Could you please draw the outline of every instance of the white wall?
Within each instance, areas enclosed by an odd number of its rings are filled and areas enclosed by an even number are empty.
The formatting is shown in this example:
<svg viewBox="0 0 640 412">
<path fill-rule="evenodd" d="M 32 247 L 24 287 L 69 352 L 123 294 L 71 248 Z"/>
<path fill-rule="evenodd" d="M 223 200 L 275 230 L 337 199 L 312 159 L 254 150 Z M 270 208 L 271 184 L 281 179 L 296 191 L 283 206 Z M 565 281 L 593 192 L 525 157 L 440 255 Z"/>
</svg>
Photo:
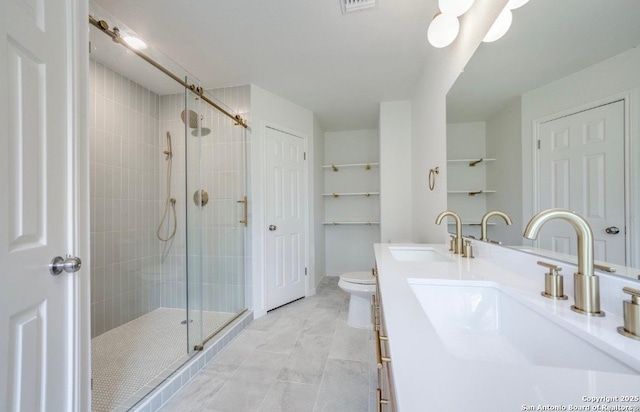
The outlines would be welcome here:
<svg viewBox="0 0 640 412">
<path fill-rule="evenodd" d="M 322 224 L 325 212 L 324 201 L 322 194 L 324 186 L 324 173 L 320 168 L 324 163 L 324 130 L 318 121 L 314 117 L 314 156 L 313 163 L 314 185 L 313 191 L 314 205 L 314 251 L 315 267 L 312 271 L 315 277 L 313 284 L 315 288 L 326 274 L 325 251 L 325 232 Z"/>
<path fill-rule="evenodd" d="M 429 49 L 425 66 L 417 83 L 412 99 L 412 176 L 413 198 L 412 202 L 413 224 L 413 240 L 419 242 L 441 243 L 447 240 L 446 226 L 436 226 L 435 221 L 436 216 L 447 207 L 446 122 L 446 94 L 478 46 L 491 25 L 506 3 L 506 0 L 498 0 L 490 2 L 478 2 L 460 19 L 461 27 L 457 40 L 445 49 Z M 436 166 L 441 167 L 435 190 L 431 192 L 428 187 L 428 171 Z"/>
<path fill-rule="evenodd" d="M 407 101 L 381 102 L 380 109 L 379 131 L 380 139 L 380 200 L 381 242 L 395 242 L 410 241 L 412 237 L 412 203 L 411 148 L 411 102 Z"/>
<path fill-rule="evenodd" d="M 640 82 L 640 49 L 634 48 L 568 76 L 526 93 L 522 95 L 522 167 L 523 189 L 523 220 L 527 222 L 536 211 L 533 206 L 534 171 L 534 139 L 533 124 L 535 120 L 594 102 L 603 102 L 612 96 L 619 97 L 629 92 L 632 105 L 629 109 L 628 116 L 631 126 L 629 133 L 630 146 L 626 149 L 630 157 L 631 169 L 629 186 L 632 190 L 630 202 L 630 227 L 635 228 L 639 227 L 638 216 L 640 216 L 640 197 L 637 188 L 640 183 L 637 170 L 640 165 L 640 149 L 638 133 L 639 106 L 638 101 Z M 631 240 L 632 255 L 636 257 L 640 256 L 640 242 L 638 233 L 634 233 Z M 631 264 L 638 265 L 637 260 Z"/>
<path fill-rule="evenodd" d="M 326 275 L 336 276 L 346 272 L 370 270 L 374 265 L 375 260 L 373 248 L 374 243 L 380 242 L 380 225 L 325 225 Z M 379 163 L 379 141 L 378 130 L 353 130 L 355 131 L 325 132 L 325 162 L 332 165 L 371 163 Z M 378 195 L 364 196 L 355 196 L 325 197 L 325 221 L 343 221 L 378 222 L 380 218 L 380 200 Z M 325 186 L 324 193 L 363 193 L 380 191 L 379 168 L 374 166 L 368 171 L 364 166 L 355 168 L 338 168 L 338 172 L 324 168 Z"/>
<path fill-rule="evenodd" d="M 315 154 L 314 149 L 314 117 L 312 112 L 255 85 L 251 85 L 251 93 L 250 154 L 250 169 L 251 191 L 249 197 L 252 240 L 251 248 L 253 253 L 251 286 L 253 294 L 253 301 L 248 303 L 249 308 L 253 309 L 255 318 L 266 314 L 264 272 L 265 229 L 267 224 L 264 213 L 265 197 L 264 189 L 265 185 L 265 127 L 271 126 L 296 135 L 305 138 L 307 146 L 309 198 L 308 203 L 309 225 L 309 250 L 314 251 L 314 201 L 313 197 L 314 189 L 314 179 L 313 171 L 320 166 L 314 165 Z M 308 283 L 312 289 L 315 284 L 315 255 L 311 252 L 307 264 L 309 270 Z"/>
<path fill-rule="evenodd" d="M 91 60 L 89 66 L 90 91 L 89 96 L 90 171 L 91 291 L 91 336 L 95 337 L 162 306 L 161 279 L 150 275 L 160 264 L 160 241 L 155 237 L 160 215 L 160 198 L 164 172 L 159 166 L 165 162 L 161 147 L 165 145 L 163 136 L 159 140 L 160 104 L 159 96 L 100 63 Z"/>
<path fill-rule="evenodd" d="M 516 154 L 521 153 L 522 142 L 519 137 L 521 129 L 521 101 L 520 97 L 514 99 L 486 122 L 486 156 L 497 160 L 487 165 L 487 185 L 497 191 L 487 198 L 487 210 L 500 210 L 508 214 L 512 220 L 512 226 L 508 227 L 500 218 L 494 218 L 497 224 L 489 228 L 489 238 L 500 241 L 506 245 L 522 245 L 522 234 L 524 229 L 522 215 L 522 198 L 523 194 L 522 185 L 514 183 L 522 181 L 521 158 Z"/>
</svg>

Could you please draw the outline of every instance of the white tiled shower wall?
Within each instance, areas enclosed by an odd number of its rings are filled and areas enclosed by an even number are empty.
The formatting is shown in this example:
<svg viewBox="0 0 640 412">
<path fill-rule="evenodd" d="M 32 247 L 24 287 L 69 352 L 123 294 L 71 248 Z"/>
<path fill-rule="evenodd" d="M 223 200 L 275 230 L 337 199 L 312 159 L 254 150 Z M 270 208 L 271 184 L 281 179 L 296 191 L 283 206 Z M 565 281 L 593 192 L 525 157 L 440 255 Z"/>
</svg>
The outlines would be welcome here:
<svg viewBox="0 0 640 412">
<path fill-rule="evenodd" d="M 191 128 L 187 135 L 187 146 L 183 139 L 174 139 L 174 170 L 172 184 L 172 194 L 179 199 L 186 190 L 187 207 L 191 208 L 189 214 L 189 245 L 195 254 L 201 243 L 202 257 L 202 283 L 201 294 L 195 289 L 199 289 L 199 277 L 192 283 L 195 273 L 189 283 L 195 287 L 190 299 L 201 299 L 203 311 L 235 312 L 245 307 L 245 240 L 243 234 L 247 231 L 238 223 L 243 217 L 243 205 L 237 202 L 246 194 L 245 152 L 245 129 L 237 125 L 231 120 L 208 105 L 190 98 L 188 106 L 202 116 L 202 128 L 211 132 L 200 137 L 193 136 Z M 169 257 L 171 276 L 161 284 L 164 307 L 184 307 L 186 280 L 180 275 L 185 254 L 184 232 L 177 236 Z M 180 118 L 184 94 L 161 96 L 161 134 L 169 132 L 174 136 L 180 136 L 184 131 L 184 125 Z M 250 86 L 242 86 L 213 90 L 207 93 L 220 101 L 224 101 L 229 110 L 241 114 L 246 121 L 250 98 Z M 201 188 L 209 194 L 209 201 L 202 209 L 201 216 L 194 213 L 193 193 Z M 194 256 L 188 264 L 199 266 L 201 262 Z M 190 177 L 187 183 L 184 173 L 185 167 L 189 168 Z M 179 222 L 182 221 L 183 212 L 179 211 Z M 161 191 L 163 198 L 165 189 L 162 183 Z M 185 149 L 187 153 L 186 159 L 189 164 L 185 165 Z M 193 238 L 201 234 L 201 239 Z"/>
<path fill-rule="evenodd" d="M 189 128 L 185 142 L 185 126 L 181 119 L 185 98 L 183 93 L 160 96 L 121 75 L 93 59 L 90 63 L 91 209 L 92 279 L 92 338 L 160 307 L 185 308 L 187 234 L 184 223 L 189 209 L 190 282 L 192 289 L 189 307 L 196 308 L 212 311 L 236 312 L 246 306 L 244 259 L 250 251 L 245 252 L 244 229 L 238 222 L 243 218 L 242 204 L 237 203 L 246 193 L 245 152 L 245 130 L 203 102 L 189 102 L 189 107 L 203 116 L 202 126 L 210 130 L 209 134 L 200 138 L 192 136 Z M 168 158 L 162 153 L 167 147 L 167 133 L 171 134 L 173 151 L 170 196 L 175 198 L 178 224 L 175 238 L 167 243 L 157 240 L 156 233 L 165 207 Z M 215 90 L 207 92 L 247 119 L 250 101 L 250 86 L 242 86 Z M 199 212 L 192 201 L 195 188 L 201 188 L 209 192 L 209 203 Z M 189 183 L 184 172 L 189 166 Z M 189 153 L 185 162 L 185 149 Z"/>
<path fill-rule="evenodd" d="M 160 207 L 158 141 L 159 96 L 97 62 L 91 60 L 90 67 L 91 213 L 91 272 L 92 338 L 161 306 L 158 284 L 153 276 L 148 276 L 159 263 L 160 251 L 155 231 Z"/>
</svg>

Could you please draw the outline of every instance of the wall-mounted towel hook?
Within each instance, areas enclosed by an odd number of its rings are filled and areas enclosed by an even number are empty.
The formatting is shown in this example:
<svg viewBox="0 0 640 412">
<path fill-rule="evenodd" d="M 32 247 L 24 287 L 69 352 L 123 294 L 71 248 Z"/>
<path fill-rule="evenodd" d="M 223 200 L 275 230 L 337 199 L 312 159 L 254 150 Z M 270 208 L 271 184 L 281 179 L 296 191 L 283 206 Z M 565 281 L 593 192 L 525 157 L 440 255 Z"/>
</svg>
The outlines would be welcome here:
<svg viewBox="0 0 640 412">
<path fill-rule="evenodd" d="M 429 174 L 429 188 L 432 192 L 434 190 L 436 181 L 436 175 L 440 174 L 439 173 L 439 167 L 434 167 L 436 168 L 430 169 Z"/>
</svg>

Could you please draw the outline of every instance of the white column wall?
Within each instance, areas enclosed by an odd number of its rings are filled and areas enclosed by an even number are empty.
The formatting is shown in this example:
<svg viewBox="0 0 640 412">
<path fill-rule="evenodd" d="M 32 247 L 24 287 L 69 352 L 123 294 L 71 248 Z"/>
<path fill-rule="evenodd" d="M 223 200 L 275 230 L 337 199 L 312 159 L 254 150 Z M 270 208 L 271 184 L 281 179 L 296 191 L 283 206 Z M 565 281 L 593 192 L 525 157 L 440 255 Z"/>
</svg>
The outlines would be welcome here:
<svg viewBox="0 0 640 412">
<path fill-rule="evenodd" d="M 456 41 L 444 49 L 429 48 L 425 67 L 417 83 L 411 100 L 412 104 L 412 186 L 413 240 L 418 242 L 441 243 L 447 240 L 446 225 L 439 226 L 435 224 L 435 217 L 447 207 L 446 122 L 446 95 L 462 70 L 473 54 L 491 25 L 506 3 L 506 0 L 499 0 L 492 2 L 477 2 L 460 20 L 461 29 Z M 435 190 L 431 192 L 428 187 L 428 171 L 436 166 L 441 167 Z"/>
<path fill-rule="evenodd" d="M 411 102 L 407 101 L 381 102 L 380 109 L 379 131 L 380 137 L 380 196 L 381 242 L 399 242 L 412 240 L 412 209 L 411 122 Z"/>
</svg>

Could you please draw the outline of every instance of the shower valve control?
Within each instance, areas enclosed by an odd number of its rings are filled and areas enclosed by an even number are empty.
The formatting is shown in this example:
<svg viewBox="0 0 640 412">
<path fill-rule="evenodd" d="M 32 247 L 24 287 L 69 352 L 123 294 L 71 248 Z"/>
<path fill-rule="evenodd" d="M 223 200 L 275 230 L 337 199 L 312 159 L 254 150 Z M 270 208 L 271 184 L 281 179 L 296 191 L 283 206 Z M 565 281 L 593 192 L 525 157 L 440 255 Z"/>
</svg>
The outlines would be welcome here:
<svg viewBox="0 0 640 412">
<path fill-rule="evenodd" d="M 268 226 L 269 231 L 275 231 L 277 229 L 276 225 L 269 225 L 269 228 Z"/>
</svg>

